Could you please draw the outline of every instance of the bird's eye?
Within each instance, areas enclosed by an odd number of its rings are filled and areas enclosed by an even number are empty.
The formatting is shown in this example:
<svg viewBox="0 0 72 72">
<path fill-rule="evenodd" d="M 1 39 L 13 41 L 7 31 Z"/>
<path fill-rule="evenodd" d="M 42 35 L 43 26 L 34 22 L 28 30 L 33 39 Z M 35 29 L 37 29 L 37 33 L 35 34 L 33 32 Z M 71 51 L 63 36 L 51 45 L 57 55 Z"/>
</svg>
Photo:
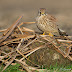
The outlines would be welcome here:
<svg viewBox="0 0 72 72">
<path fill-rule="evenodd" d="M 41 11 L 40 14 L 41 16 Z"/>
</svg>

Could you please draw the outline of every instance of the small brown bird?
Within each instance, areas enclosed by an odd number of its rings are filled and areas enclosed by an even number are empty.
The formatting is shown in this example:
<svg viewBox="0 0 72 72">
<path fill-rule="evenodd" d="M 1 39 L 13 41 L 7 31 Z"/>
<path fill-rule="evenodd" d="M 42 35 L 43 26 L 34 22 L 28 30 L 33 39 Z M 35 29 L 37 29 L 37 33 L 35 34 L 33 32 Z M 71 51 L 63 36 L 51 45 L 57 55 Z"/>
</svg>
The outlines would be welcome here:
<svg viewBox="0 0 72 72">
<path fill-rule="evenodd" d="M 56 24 L 56 18 L 55 18 L 52 16 L 46 13 L 46 9 L 44 8 L 40 8 L 39 11 L 39 13 L 36 19 L 37 23 L 37 27 L 42 31 L 45 32 L 43 34 L 47 33 L 51 36 L 55 35 L 58 36 L 59 36 L 58 28 Z"/>
</svg>

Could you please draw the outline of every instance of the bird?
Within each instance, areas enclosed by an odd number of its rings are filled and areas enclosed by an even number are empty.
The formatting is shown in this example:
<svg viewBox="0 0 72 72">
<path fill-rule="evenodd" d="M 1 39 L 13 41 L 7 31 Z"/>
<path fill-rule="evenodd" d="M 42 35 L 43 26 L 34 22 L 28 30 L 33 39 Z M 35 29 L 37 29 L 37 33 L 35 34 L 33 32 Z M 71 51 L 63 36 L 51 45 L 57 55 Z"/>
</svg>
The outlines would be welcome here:
<svg viewBox="0 0 72 72">
<path fill-rule="evenodd" d="M 40 8 L 38 12 L 38 16 L 36 18 L 36 23 L 38 24 L 36 24 L 39 30 L 40 30 L 45 33 L 42 34 L 45 35 L 46 33 L 50 35 L 48 36 L 59 36 L 60 35 L 58 29 L 58 25 L 56 23 L 57 19 L 56 21 L 56 18 L 51 15 L 47 13 L 46 14 L 46 9 L 44 8 Z"/>
</svg>

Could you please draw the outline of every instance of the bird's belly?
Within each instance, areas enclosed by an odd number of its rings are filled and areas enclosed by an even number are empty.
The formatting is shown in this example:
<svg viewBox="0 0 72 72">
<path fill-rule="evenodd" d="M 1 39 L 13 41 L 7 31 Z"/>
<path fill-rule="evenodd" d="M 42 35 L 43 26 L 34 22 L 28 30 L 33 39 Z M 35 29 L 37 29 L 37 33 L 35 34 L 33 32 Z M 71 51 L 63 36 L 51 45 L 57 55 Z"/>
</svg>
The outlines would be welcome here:
<svg viewBox="0 0 72 72">
<path fill-rule="evenodd" d="M 53 30 L 50 26 L 50 24 L 49 19 L 43 18 L 43 16 L 41 16 L 37 18 L 37 27 L 42 31 L 48 33 L 52 31 Z"/>
<path fill-rule="evenodd" d="M 58 31 L 55 27 L 55 29 L 51 27 L 47 24 L 39 24 L 41 23 L 37 24 L 37 27 L 42 31 L 48 33 L 57 33 Z"/>
<path fill-rule="evenodd" d="M 49 25 L 41 24 L 37 24 L 37 26 L 41 31 L 46 32 L 50 32 L 52 30 L 47 26 Z"/>
</svg>

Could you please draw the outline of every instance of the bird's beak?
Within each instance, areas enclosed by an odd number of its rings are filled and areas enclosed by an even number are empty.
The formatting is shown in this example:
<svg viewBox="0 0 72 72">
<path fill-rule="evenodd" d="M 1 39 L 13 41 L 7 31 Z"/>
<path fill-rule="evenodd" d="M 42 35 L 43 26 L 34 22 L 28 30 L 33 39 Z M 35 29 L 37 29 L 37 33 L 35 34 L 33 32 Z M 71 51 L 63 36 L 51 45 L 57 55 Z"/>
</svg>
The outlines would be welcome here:
<svg viewBox="0 0 72 72">
<path fill-rule="evenodd" d="M 44 14 L 44 12 L 40 13 L 43 14 Z"/>
</svg>

